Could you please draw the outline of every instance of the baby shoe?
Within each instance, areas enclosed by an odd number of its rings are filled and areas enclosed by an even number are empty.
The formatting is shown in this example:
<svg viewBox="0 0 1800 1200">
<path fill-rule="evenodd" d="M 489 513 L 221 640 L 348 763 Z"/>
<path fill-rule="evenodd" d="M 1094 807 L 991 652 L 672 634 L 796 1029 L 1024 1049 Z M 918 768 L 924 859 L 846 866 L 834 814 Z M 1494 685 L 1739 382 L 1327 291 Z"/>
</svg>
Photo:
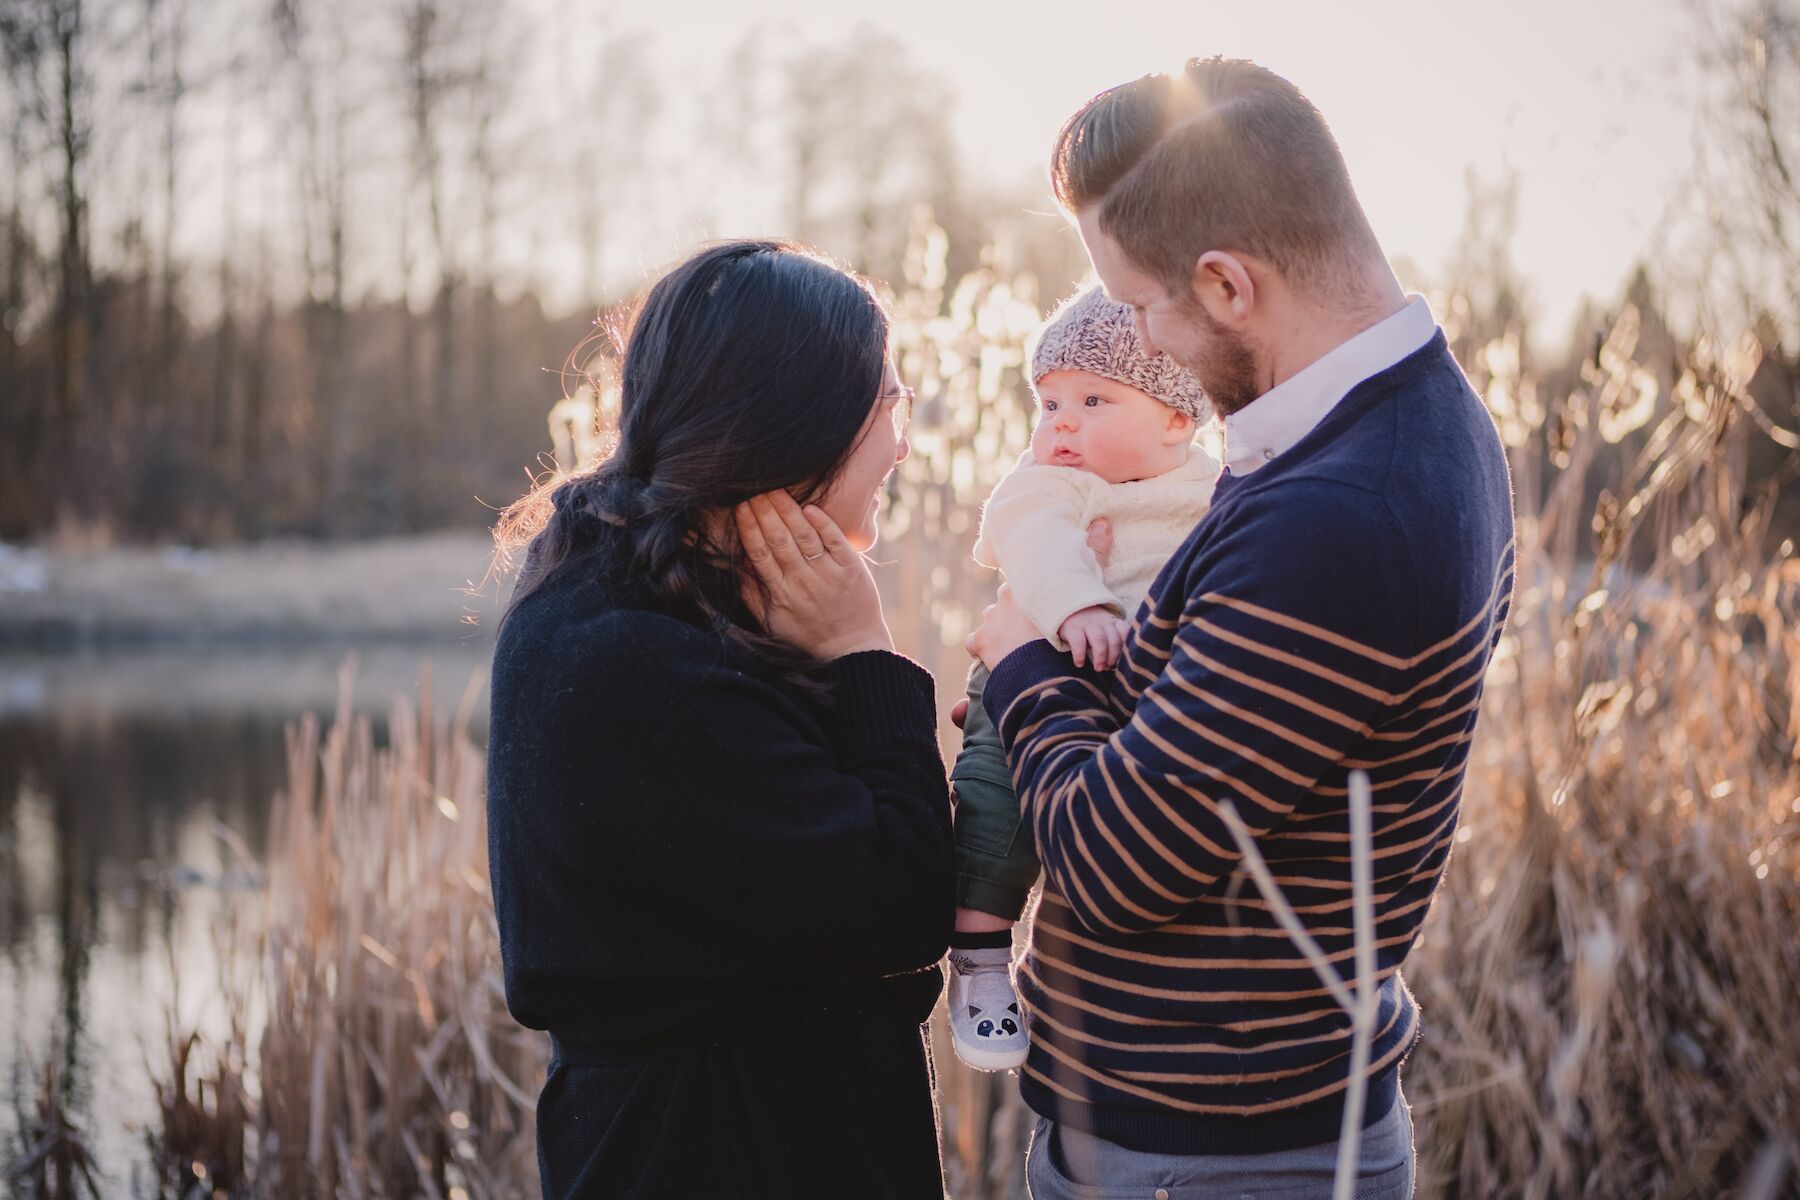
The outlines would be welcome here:
<svg viewBox="0 0 1800 1200">
<path fill-rule="evenodd" d="M 987 1072 L 1018 1068 L 1026 1061 L 1029 1042 L 1019 1002 L 1010 977 L 1011 948 L 954 949 L 950 950 L 947 1007 L 954 1052 L 968 1066 Z"/>
</svg>

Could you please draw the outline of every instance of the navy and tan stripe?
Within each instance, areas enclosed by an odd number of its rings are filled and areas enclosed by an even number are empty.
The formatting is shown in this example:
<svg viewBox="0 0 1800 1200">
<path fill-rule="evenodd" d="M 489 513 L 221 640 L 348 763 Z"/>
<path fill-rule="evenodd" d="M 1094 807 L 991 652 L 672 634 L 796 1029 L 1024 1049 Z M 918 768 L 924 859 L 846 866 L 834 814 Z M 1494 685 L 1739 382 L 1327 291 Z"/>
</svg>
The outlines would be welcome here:
<svg viewBox="0 0 1800 1200">
<path fill-rule="evenodd" d="M 1185 1112 L 1219 1115 L 1252 1116 L 1297 1106 L 1344 1091 L 1348 1084 L 1347 1074 L 1341 1074 L 1330 1082 L 1296 1095 L 1261 1103 L 1227 1104 L 1198 1102 L 1116 1078 L 1094 1070 L 1047 1041 L 1034 1042 L 1034 1049 L 1042 1048 L 1075 1073 L 1101 1086 Z M 1410 1046 L 1417 1019 L 1414 1008 L 1407 1027 L 1401 1037 L 1391 1039 L 1393 1047 L 1371 1061 L 1370 1074 L 1377 1073 L 1396 1063 Z M 1025 1069 L 1028 1074 L 1065 1095 L 1078 1099 L 1091 1099 L 1091 1093 L 1087 1096 L 1069 1089 L 1036 1069 L 1029 1061 Z"/>
</svg>

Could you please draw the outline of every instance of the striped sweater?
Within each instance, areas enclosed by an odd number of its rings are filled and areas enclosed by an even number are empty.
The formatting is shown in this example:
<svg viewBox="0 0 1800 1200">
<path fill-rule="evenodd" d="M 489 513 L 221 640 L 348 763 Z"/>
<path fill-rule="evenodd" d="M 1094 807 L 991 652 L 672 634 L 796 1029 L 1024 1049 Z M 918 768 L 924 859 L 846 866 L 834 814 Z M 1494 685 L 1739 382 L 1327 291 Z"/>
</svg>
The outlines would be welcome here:
<svg viewBox="0 0 1800 1200">
<path fill-rule="evenodd" d="M 1399 972 L 1439 885 L 1450 852 L 1486 666 L 1501 633 L 1512 591 L 1513 529 L 1508 468 L 1492 423 L 1438 334 L 1420 350 L 1358 385 L 1296 446 L 1250 476 L 1223 478 L 1210 510 L 1162 572 L 1135 616 L 1125 658 L 1109 676 L 1080 672 L 1042 640 L 1018 649 L 994 669 L 984 699 L 1001 732 L 1047 876 L 1019 981 L 1034 1024 L 1021 1089 L 1035 1111 L 1134 1149 L 1175 1154 L 1264 1152 L 1337 1140 L 1351 1047 L 1350 1023 L 1280 927 L 1245 871 L 1218 806 L 1230 799 L 1302 922 L 1344 976 L 1354 975 L 1347 786 L 1350 770 L 1365 769 L 1373 780 L 1374 879 L 1380 996 L 1369 1078 L 1368 1119 L 1384 1117 L 1396 1090 L 1399 1065 L 1419 1035 L 1419 1011 Z"/>
</svg>

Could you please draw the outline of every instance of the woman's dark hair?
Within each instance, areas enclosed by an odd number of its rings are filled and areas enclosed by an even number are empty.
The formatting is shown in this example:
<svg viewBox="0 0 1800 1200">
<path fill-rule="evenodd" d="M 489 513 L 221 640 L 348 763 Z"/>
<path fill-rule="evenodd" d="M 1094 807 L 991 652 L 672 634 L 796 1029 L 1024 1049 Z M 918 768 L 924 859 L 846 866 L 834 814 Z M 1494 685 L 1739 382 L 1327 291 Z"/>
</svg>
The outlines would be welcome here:
<svg viewBox="0 0 1800 1200">
<path fill-rule="evenodd" d="M 711 245 L 680 263 L 649 290 L 624 338 L 616 444 L 598 467 L 544 483 L 507 509 L 494 533 L 502 560 L 528 541 L 530 545 L 507 614 L 553 577 L 572 569 L 631 581 L 635 602 L 715 630 L 760 658 L 795 667 L 807 660 L 742 621 L 742 580 L 753 579 L 729 515 L 735 505 L 765 491 L 788 487 L 802 504 L 818 500 L 840 472 L 877 402 L 886 358 L 889 320 L 867 283 L 795 243 L 757 240 Z"/>
</svg>

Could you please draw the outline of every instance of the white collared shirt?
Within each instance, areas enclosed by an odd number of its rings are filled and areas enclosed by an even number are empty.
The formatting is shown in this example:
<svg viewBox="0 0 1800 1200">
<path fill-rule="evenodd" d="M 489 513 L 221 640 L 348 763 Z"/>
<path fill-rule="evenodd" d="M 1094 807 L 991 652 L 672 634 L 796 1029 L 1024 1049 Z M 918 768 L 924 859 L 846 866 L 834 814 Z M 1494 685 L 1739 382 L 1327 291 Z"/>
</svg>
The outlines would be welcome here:
<svg viewBox="0 0 1800 1200">
<path fill-rule="evenodd" d="M 1403 309 L 1347 340 L 1225 420 L 1224 462 L 1234 476 L 1249 474 L 1291 448 L 1323 420 L 1354 386 L 1405 359 L 1430 341 L 1437 327 L 1426 298 L 1415 293 Z"/>
</svg>

